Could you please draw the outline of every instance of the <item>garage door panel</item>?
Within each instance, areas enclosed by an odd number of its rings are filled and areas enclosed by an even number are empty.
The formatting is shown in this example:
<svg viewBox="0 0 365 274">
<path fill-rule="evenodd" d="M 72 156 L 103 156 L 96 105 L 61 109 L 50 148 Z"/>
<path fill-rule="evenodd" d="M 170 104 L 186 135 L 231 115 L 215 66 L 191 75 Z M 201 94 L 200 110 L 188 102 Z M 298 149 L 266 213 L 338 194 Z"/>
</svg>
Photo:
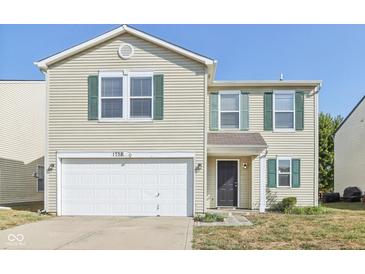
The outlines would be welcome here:
<svg viewBox="0 0 365 274">
<path fill-rule="evenodd" d="M 185 159 L 62 159 L 61 205 L 61 211 L 63 215 L 110 215 L 133 216 L 183 216 L 192 215 L 192 182 L 192 161 Z"/>
</svg>

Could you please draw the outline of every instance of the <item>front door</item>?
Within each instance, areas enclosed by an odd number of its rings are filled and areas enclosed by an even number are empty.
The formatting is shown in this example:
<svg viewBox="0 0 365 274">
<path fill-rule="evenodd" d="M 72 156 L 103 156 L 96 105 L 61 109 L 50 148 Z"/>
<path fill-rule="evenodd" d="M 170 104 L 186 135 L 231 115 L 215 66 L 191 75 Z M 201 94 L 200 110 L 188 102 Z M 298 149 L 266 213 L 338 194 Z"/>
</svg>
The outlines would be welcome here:
<svg viewBox="0 0 365 274">
<path fill-rule="evenodd" d="M 217 183 L 218 191 L 217 206 L 228 206 L 237 207 L 237 198 L 238 176 L 238 161 L 234 161 L 228 160 L 230 161 L 218 161 L 217 166 L 217 178 L 218 182 Z"/>
</svg>

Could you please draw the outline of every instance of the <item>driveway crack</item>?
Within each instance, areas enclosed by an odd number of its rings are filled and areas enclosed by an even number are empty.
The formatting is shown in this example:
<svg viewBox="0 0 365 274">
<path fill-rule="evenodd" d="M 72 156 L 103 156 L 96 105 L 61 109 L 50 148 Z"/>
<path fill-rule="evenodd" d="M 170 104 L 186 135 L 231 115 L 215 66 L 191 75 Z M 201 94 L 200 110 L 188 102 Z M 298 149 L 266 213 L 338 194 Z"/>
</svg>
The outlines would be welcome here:
<svg viewBox="0 0 365 274">
<path fill-rule="evenodd" d="M 73 243 L 75 243 L 80 242 L 93 236 L 94 235 L 101 233 L 104 229 L 120 222 L 121 221 L 117 220 L 113 222 L 108 224 L 97 230 L 88 232 L 81 235 L 59 246 L 54 249 L 54 250 L 58 250 L 64 248 L 64 247 Z"/>
</svg>

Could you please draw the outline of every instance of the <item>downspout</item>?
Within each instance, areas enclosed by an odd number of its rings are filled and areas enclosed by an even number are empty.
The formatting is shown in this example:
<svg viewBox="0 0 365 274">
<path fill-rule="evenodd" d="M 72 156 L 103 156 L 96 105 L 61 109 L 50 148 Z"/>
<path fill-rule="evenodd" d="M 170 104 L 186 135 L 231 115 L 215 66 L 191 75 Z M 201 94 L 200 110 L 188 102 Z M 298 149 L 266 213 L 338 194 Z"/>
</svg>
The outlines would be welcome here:
<svg viewBox="0 0 365 274">
<path fill-rule="evenodd" d="M 315 140 L 314 153 L 315 160 L 314 181 L 314 206 L 318 206 L 319 185 L 319 180 L 318 176 L 319 172 L 319 115 L 319 108 L 318 110 L 319 102 L 319 92 L 321 88 L 321 87 L 320 83 L 316 88 L 314 97 L 315 103 L 315 123 L 314 136 Z"/>
<path fill-rule="evenodd" d="M 267 147 L 264 152 L 261 153 L 259 157 L 259 189 L 260 193 L 259 198 L 259 211 L 260 213 L 264 213 L 266 210 L 266 168 L 267 170 L 266 161 L 267 163 L 266 157 L 268 153 L 268 147 Z"/>
<path fill-rule="evenodd" d="M 45 111 L 45 136 L 44 163 L 44 211 L 47 212 L 49 211 L 48 206 L 48 163 L 49 165 L 48 156 L 48 115 L 49 117 L 48 110 L 48 102 L 49 94 L 48 96 L 49 86 L 49 76 L 47 72 L 48 71 L 41 71 L 44 73 L 46 81 L 46 90 Z"/>
<path fill-rule="evenodd" d="M 208 163 L 207 154 L 207 128 L 206 124 L 207 120 L 207 108 L 206 110 L 207 104 L 206 104 L 208 93 L 208 68 L 205 68 L 204 87 L 204 127 L 203 131 L 204 137 L 204 165 L 203 163 L 204 172 L 203 177 L 204 175 L 203 182 L 204 186 L 203 187 L 203 213 L 207 212 L 206 211 L 206 207 L 207 189 L 207 172 L 208 166 L 207 168 Z"/>
<path fill-rule="evenodd" d="M 48 206 L 48 157 L 48 115 L 49 117 L 48 108 L 48 101 L 49 95 L 48 97 L 49 87 L 49 76 L 47 71 L 48 67 L 45 65 L 41 65 L 37 62 L 34 62 L 34 66 L 35 64 L 39 69 L 41 73 L 45 76 L 46 89 L 45 108 L 45 133 L 44 154 L 44 190 L 43 194 L 44 202 L 44 208 L 41 213 L 45 213 L 49 211 Z"/>
</svg>

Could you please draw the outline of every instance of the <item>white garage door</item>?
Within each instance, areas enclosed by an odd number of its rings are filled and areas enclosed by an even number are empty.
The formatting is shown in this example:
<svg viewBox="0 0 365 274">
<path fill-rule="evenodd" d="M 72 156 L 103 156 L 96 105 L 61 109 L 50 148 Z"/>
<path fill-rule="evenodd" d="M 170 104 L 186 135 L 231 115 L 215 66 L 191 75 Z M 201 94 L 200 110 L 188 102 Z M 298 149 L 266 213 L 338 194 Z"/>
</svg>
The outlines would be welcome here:
<svg viewBox="0 0 365 274">
<path fill-rule="evenodd" d="M 148 216 L 193 216 L 193 175 L 192 160 L 182 159 L 62 159 L 61 193 L 61 215 L 91 215 Z"/>
</svg>

